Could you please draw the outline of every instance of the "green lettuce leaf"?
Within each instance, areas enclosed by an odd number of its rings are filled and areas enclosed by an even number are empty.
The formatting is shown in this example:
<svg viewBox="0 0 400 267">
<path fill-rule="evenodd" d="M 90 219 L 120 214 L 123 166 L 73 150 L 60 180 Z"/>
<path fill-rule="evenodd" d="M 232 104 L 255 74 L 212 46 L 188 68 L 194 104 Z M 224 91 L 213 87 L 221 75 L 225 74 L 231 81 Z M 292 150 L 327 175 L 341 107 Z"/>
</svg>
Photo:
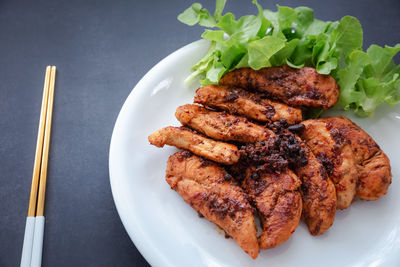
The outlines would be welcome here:
<svg viewBox="0 0 400 267">
<path fill-rule="evenodd" d="M 282 48 L 273 55 L 269 60 L 272 66 L 278 66 L 282 65 L 287 64 L 287 60 L 293 53 L 297 46 L 299 42 L 299 39 L 292 39 L 292 40 L 286 43 L 283 48 Z"/>
<path fill-rule="evenodd" d="M 352 51 L 357 50 L 361 50 L 363 42 L 363 33 L 361 25 L 359 21 L 354 17 L 350 16 L 346 16 L 341 19 L 336 31 L 333 33 L 335 39 L 336 45 L 338 52 L 342 54 L 342 57 L 346 58 Z"/>
<path fill-rule="evenodd" d="M 285 47 L 285 41 L 277 37 L 271 36 L 267 36 L 262 39 L 251 42 L 248 47 L 248 52 L 249 58 L 248 62 L 250 67 L 257 70 L 261 68 L 271 66 L 270 58 L 283 48 Z"/>
<path fill-rule="evenodd" d="M 339 104 L 346 110 L 350 109 L 351 107 L 355 108 L 354 104 L 355 104 L 360 97 L 362 97 L 361 92 L 355 90 L 356 88 L 356 84 L 364 70 L 365 67 L 370 63 L 370 59 L 366 53 L 361 51 L 355 51 L 350 54 L 349 59 L 349 64 L 345 69 L 340 69 L 337 73 L 336 79 L 339 85 L 341 90 L 339 98 Z"/>
<path fill-rule="evenodd" d="M 178 20 L 190 26 L 192 26 L 198 23 L 199 25 L 207 27 L 214 27 L 216 24 L 215 17 L 211 16 L 208 10 L 204 8 L 202 8 L 202 5 L 198 3 L 195 3 L 178 16 Z"/>
<path fill-rule="evenodd" d="M 218 21 L 221 18 L 222 14 L 223 11 L 226 3 L 226 0 L 216 0 L 216 6 L 214 14 L 214 18 Z"/>
<path fill-rule="evenodd" d="M 352 52 L 348 58 L 348 64 L 345 69 L 340 69 L 337 73 L 336 78 L 341 89 L 340 96 L 338 104 L 346 110 L 353 109 L 359 116 L 370 116 L 379 104 L 386 103 L 392 106 L 399 103 L 400 97 L 399 91 L 400 81 L 400 67 L 394 64 L 393 58 L 400 50 L 400 43 L 394 47 L 387 46 L 383 48 L 376 45 L 372 45 L 367 49 L 367 53 L 357 50 Z"/>
<path fill-rule="evenodd" d="M 314 18 L 314 12 L 311 8 L 301 6 L 296 8 L 278 5 L 276 11 L 264 10 L 256 0 L 252 0 L 258 13 L 254 15 L 246 15 L 237 19 L 233 13 L 222 14 L 227 0 L 216 0 L 215 10 L 213 15 L 199 3 L 195 3 L 178 16 L 178 20 L 190 26 L 197 24 L 206 27 L 202 37 L 210 41 L 210 47 L 206 55 L 191 68 L 192 73 L 184 82 L 188 84 L 198 79 L 202 85 L 217 84 L 220 78 L 226 73 L 237 68 L 248 67 L 255 69 L 286 64 L 294 68 L 300 68 L 304 66 L 314 67 L 321 74 L 328 74 L 335 78 L 340 87 L 340 97 L 337 105 L 346 110 L 352 110 L 361 116 L 370 116 L 379 104 L 385 103 L 392 105 L 399 103 L 400 67 L 394 63 L 393 58 L 400 50 L 400 44 L 393 47 L 372 45 L 364 53 L 362 49 L 363 39 L 363 32 L 360 22 L 352 16 L 345 16 L 339 21 L 323 21 Z M 320 110 L 316 110 L 311 113 L 319 115 Z"/>
</svg>

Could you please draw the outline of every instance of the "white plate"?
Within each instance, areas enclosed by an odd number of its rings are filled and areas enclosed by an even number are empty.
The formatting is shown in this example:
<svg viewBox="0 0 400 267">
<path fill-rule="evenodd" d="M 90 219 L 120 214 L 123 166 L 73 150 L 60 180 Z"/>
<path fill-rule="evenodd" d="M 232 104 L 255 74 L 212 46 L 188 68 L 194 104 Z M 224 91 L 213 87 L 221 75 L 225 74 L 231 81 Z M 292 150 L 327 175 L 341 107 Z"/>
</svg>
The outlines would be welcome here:
<svg viewBox="0 0 400 267">
<path fill-rule="evenodd" d="M 400 266 L 400 190 L 398 181 L 400 166 L 400 143 L 399 139 L 400 127 L 400 109 L 380 108 L 372 119 L 362 119 L 346 114 L 370 134 L 387 154 L 392 162 L 393 181 L 388 194 L 377 201 L 356 201 L 347 210 L 337 212 L 335 221 L 330 230 L 321 236 L 314 237 L 309 234 L 305 225 L 301 223 L 292 237 L 285 243 L 277 248 L 261 251 L 257 260 L 253 260 L 239 248 L 232 239 L 225 239 L 223 234 L 216 226 L 204 219 L 200 219 L 195 211 L 174 191 L 170 189 L 164 178 L 167 158 L 177 149 L 169 147 L 160 149 L 150 145 L 147 138 L 153 131 L 169 125 L 179 125 L 174 116 L 175 109 L 180 105 L 192 102 L 196 85 L 191 88 L 186 88 L 183 83 L 189 72 L 191 66 L 206 52 L 208 43 L 204 41 L 197 41 L 178 50 L 160 62 L 143 77 L 127 99 L 118 117 L 112 137 L 109 162 L 111 187 L 118 212 L 129 235 L 136 246 L 150 264 L 156 266 L 294 266 Z"/>
</svg>

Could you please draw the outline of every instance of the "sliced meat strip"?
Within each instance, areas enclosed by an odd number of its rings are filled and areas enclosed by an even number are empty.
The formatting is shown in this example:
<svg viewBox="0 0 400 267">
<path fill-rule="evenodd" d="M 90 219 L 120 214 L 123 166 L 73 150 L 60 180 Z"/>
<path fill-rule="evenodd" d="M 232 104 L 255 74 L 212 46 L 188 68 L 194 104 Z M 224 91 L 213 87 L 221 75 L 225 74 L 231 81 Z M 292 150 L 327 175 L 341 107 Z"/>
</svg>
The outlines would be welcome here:
<svg viewBox="0 0 400 267">
<path fill-rule="evenodd" d="M 296 108 L 277 102 L 267 99 L 256 93 L 252 93 L 237 87 L 218 85 L 211 85 L 202 87 L 197 90 L 195 95 L 194 102 L 215 109 L 227 111 L 229 113 L 244 116 L 250 119 L 265 122 L 278 121 L 282 119 L 286 120 L 288 124 L 296 124 L 302 120 L 302 113 L 301 109 Z"/>
<path fill-rule="evenodd" d="M 302 217 L 308 226 L 309 232 L 313 235 L 318 235 L 322 234 L 330 228 L 334 221 L 336 209 L 336 195 L 334 183 L 329 178 L 323 165 L 314 155 L 305 143 L 302 142 L 303 149 L 306 151 L 307 164 L 297 168 L 294 171 L 302 181 L 301 192 L 303 203 L 303 212 Z M 300 141 L 302 140 L 298 137 L 295 137 Z"/>
<path fill-rule="evenodd" d="M 299 178 L 291 171 L 287 169 L 281 173 L 270 172 L 263 171 L 259 172 L 255 167 L 249 167 L 246 171 L 246 177 L 243 183 L 243 187 L 257 208 L 262 222 L 263 231 L 259 238 L 259 244 L 261 249 L 266 249 L 275 247 L 287 241 L 294 232 L 297 227 L 301 217 L 302 209 L 302 201 L 299 189 L 301 183 Z"/>
<path fill-rule="evenodd" d="M 180 151 L 170 156 L 167 165 L 166 180 L 173 190 L 174 190 L 194 209 L 210 221 L 216 224 L 220 227 L 237 242 L 240 247 L 254 259 L 258 257 L 259 247 L 257 239 L 257 231 L 252 208 L 247 199 L 247 195 L 237 184 L 232 177 L 223 168 L 212 162 L 201 158 L 194 155 L 188 151 Z"/>
<path fill-rule="evenodd" d="M 386 194 L 392 179 L 390 160 L 377 144 L 368 134 L 352 121 L 344 117 L 334 117 L 321 119 L 327 123 L 327 128 L 336 135 L 350 140 L 353 152 L 358 169 L 359 175 L 356 193 L 361 199 L 368 200 L 375 200 Z"/>
<path fill-rule="evenodd" d="M 358 171 L 354 155 L 349 140 L 340 135 L 338 131 L 328 127 L 327 120 L 321 119 L 304 120 L 302 123 L 305 127 L 301 132 L 300 136 L 307 144 L 313 153 L 321 162 L 327 170 L 328 175 L 335 185 L 337 198 L 337 209 L 344 209 L 350 206 L 356 194 L 356 189 L 358 177 Z"/>
<path fill-rule="evenodd" d="M 230 141 L 235 141 L 245 143 L 254 143 L 252 142 L 267 140 L 275 137 L 275 134 L 270 130 L 260 125 L 250 122 L 245 118 L 228 114 L 224 112 L 218 112 L 212 111 L 197 105 L 188 104 L 179 107 L 176 111 L 175 116 L 182 124 L 217 140 Z"/>
<path fill-rule="evenodd" d="M 186 149 L 197 155 L 201 156 L 219 163 L 228 164 L 232 164 L 237 163 L 240 157 L 238 149 L 235 145 L 213 140 L 205 137 L 185 127 L 173 127 L 166 127 L 155 132 L 148 137 L 150 143 L 158 147 L 162 147 L 165 145 L 170 145 L 182 149 Z"/>
<path fill-rule="evenodd" d="M 252 91 L 257 91 L 266 93 L 275 98 L 289 105 L 299 107 L 319 107 L 327 109 L 335 105 L 338 99 L 339 93 L 339 87 L 336 82 L 331 76 L 319 74 L 314 68 L 306 67 L 296 69 L 285 65 L 278 67 L 272 67 L 255 70 L 248 68 L 242 68 L 234 70 L 224 75 L 219 82 L 222 85 L 227 85 L 240 87 Z"/>
</svg>

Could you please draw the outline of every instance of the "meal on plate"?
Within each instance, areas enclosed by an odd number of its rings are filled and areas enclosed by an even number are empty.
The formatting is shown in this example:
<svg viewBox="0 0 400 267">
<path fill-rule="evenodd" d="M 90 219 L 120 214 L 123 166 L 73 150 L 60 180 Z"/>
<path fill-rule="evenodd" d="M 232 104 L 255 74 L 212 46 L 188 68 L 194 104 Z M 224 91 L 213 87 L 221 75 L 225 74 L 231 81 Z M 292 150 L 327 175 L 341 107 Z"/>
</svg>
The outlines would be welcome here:
<svg viewBox="0 0 400 267">
<path fill-rule="evenodd" d="M 203 216 L 223 229 L 253 258 L 257 257 L 259 248 L 265 249 L 274 247 L 286 241 L 294 232 L 301 218 L 305 221 L 312 235 L 319 235 L 328 230 L 333 223 L 336 209 L 346 209 L 357 196 L 362 199 L 374 200 L 385 194 L 391 182 L 390 160 L 369 135 L 347 118 L 341 117 L 302 120 L 302 109 L 308 105 L 335 105 L 339 92 L 337 84 L 331 77 L 306 69 L 298 73 L 313 73 L 313 80 L 326 82 L 314 82 L 308 91 L 302 91 L 302 83 L 289 83 L 290 93 L 264 96 L 267 87 L 272 89 L 275 84 L 287 84 L 285 79 L 276 78 L 267 86 L 267 82 L 242 83 L 250 69 L 238 69 L 225 75 L 221 80 L 222 85 L 210 85 L 197 89 L 194 101 L 203 105 L 187 104 L 177 108 L 175 115 L 183 126 L 179 127 L 170 126 L 157 131 L 149 136 L 150 143 L 158 147 L 166 145 L 175 146 L 183 150 L 171 155 L 167 164 L 166 179 L 170 186 L 182 196 L 184 200 Z M 251 71 L 258 81 L 268 81 L 278 68 Z M 258 238 L 254 214 L 258 214 L 262 223 L 263 232 Z M 295 71 L 284 65 L 283 70 Z M 277 101 L 285 102 L 295 107 L 290 106 Z"/>
<path fill-rule="evenodd" d="M 262 9 L 255 0 L 260 13 L 256 16 L 246 16 L 236 21 L 231 13 L 221 14 L 226 1 L 217 1 L 215 16 L 211 16 L 200 4 L 194 4 L 177 18 L 190 25 L 199 24 L 208 27 L 220 27 L 217 31 L 205 30 L 204 38 L 211 40 L 211 46 L 206 56 L 193 67 L 191 79 L 198 76 L 203 86 L 197 89 L 193 104 L 186 104 L 176 108 L 175 116 L 182 126 L 178 127 L 169 126 L 155 132 L 148 137 L 150 143 L 158 147 L 166 145 L 175 146 L 181 150 L 170 156 L 167 163 L 166 181 L 184 200 L 203 217 L 216 224 L 248 254 L 256 260 L 260 249 L 274 248 L 287 241 L 295 231 L 300 221 L 305 221 L 311 235 L 321 235 L 333 225 L 336 209 L 346 209 L 358 198 L 364 200 L 376 200 L 387 193 L 392 177 L 389 159 L 374 140 L 356 124 L 344 116 L 320 118 L 321 112 L 334 106 L 339 102 L 345 109 L 352 109 L 361 116 L 370 115 L 381 102 L 396 104 L 400 96 L 392 89 L 400 84 L 398 69 L 394 64 L 392 58 L 400 46 L 386 48 L 388 65 L 377 63 L 377 53 L 384 53 L 374 46 L 364 53 L 359 44 L 358 25 L 355 18 L 345 17 L 340 22 L 325 22 L 313 19 L 312 10 L 304 7 L 294 9 L 279 6 L 277 13 Z M 259 235 L 255 217 L 261 220 L 261 230 Z M 376 92 L 371 92 L 370 83 L 374 83 Z M 381 96 L 385 87 L 386 97 Z M 374 63 L 384 69 L 378 70 Z"/>
</svg>

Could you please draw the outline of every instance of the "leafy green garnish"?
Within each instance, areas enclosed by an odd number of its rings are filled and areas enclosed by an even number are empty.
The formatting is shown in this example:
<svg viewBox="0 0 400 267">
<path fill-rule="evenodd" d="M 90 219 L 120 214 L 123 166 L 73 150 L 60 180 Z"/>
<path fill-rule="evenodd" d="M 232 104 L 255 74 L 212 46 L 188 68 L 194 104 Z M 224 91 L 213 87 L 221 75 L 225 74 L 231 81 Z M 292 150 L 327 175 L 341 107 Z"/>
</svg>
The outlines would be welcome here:
<svg viewBox="0 0 400 267">
<path fill-rule="evenodd" d="M 400 43 L 393 47 L 386 46 L 383 48 L 376 45 L 372 45 L 368 48 L 366 53 L 362 51 L 353 51 L 348 58 L 348 64 L 345 68 L 341 69 L 337 72 L 336 78 L 341 88 L 341 93 L 339 99 L 338 105 L 346 110 L 353 109 L 359 116 L 367 116 L 373 113 L 376 107 L 380 104 L 385 102 L 392 106 L 396 105 L 400 99 L 399 91 L 400 81 L 400 65 L 394 65 L 393 58 L 400 50 Z"/>
<path fill-rule="evenodd" d="M 372 114 L 378 105 L 385 102 L 391 105 L 397 104 L 400 100 L 399 88 L 400 84 L 400 66 L 394 63 L 393 58 L 400 50 L 400 43 L 393 47 L 386 46 L 383 48 L 373 44 L 364 53 L 362 49 L 363 39 L 363 31 L 360 23 L 355 17 L 345 16 L 339 21 L 332 22 L 315 19 L 313 10 L 307 7 L 292 8 L 284 6 L 277 6 L 277 11 L 265 10 L 260 6 L 256 0 L 252 1 L 258 11 L 257 15 L 249 15 L 243 16 L 238 19 L 231 13 L 222 14 L 227 0 L 216 0 L 216 8 L 213 15 L 199 3 L 195 3 L 178 16 L 178 20 L 190 26 L 198 24 L 207 28 L 201 36 L 205 39 L 210 40 L 210 47 L 206 55 L 191 68 L 192 73 L 186 80 L 186 84 L 199 77 L 201 85 L 216 84 L 225 73 L 237 68 L 248 67 L 255 69 L 286 64 L 295 68 L 306 66 L 314 67 L 320 74 L 329 74 L 336 79 L 340 87 L 340 98 L 337 105 L 346 110 L 353 109 L 359 116 L 368 116 Z"/>
</svg>

